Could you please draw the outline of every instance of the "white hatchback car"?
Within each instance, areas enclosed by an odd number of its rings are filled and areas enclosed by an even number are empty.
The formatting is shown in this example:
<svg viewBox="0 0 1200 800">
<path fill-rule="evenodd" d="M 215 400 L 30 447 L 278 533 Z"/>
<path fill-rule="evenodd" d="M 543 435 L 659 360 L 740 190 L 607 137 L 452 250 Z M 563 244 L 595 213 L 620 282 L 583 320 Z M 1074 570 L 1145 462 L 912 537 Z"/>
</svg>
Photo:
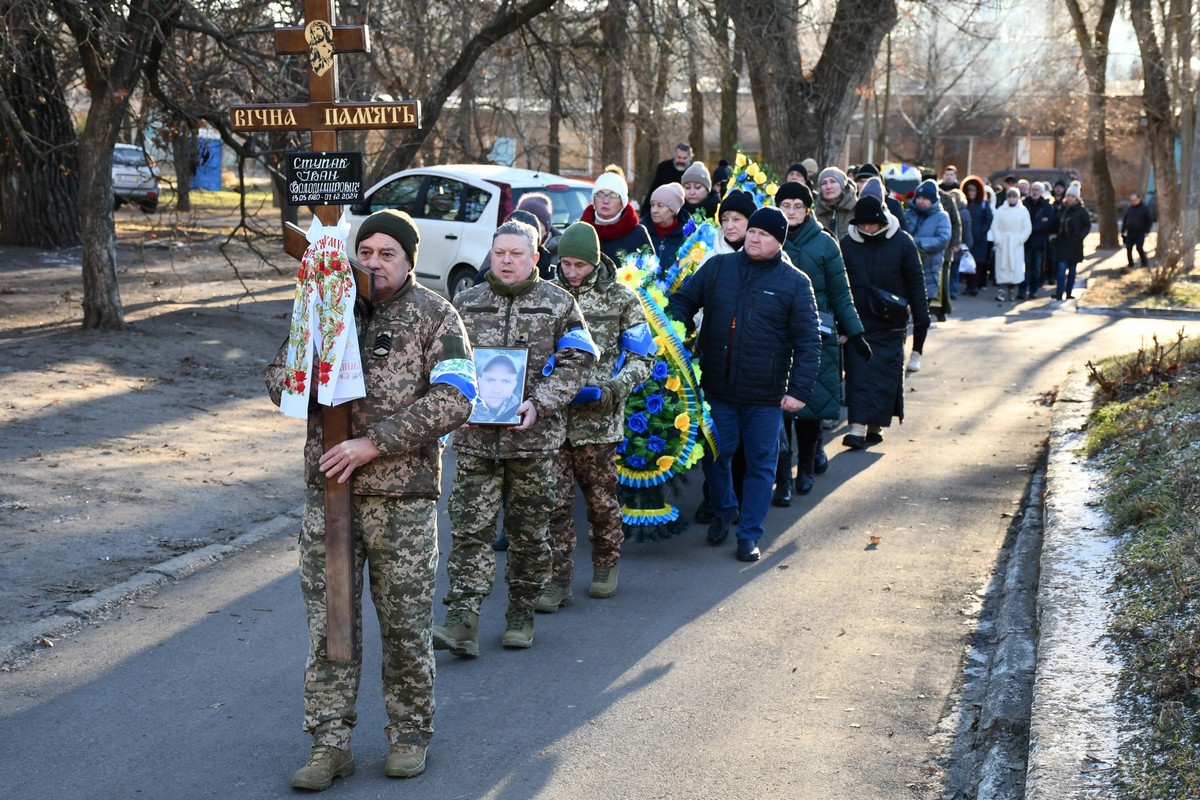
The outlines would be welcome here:
<svg viewBox="0 0 1200 800">
<path fill-rule="evenodd" d="M 158 205 L 160 186 L 160 173 L 158 167 L 149 159 L 141 146 L 126 144 L 115 144 L 112 161 L 112 177 L 114 197 L 114 208 L 118 208 L 125 202 L 136 203 L 144 213 L 153 213 Z"/>
<path fill-rule="evenodd" d="M 369 189 L 364 203 L 349 206 L 342 216 L 351 226 L 348 242 L 352 244 L 361 222 L 371 213 L 388 207 L 403 210 L 413 217 L 421 234 L 416 277 L 424 285 L 448 297 L 472 285 L 476 275 L 490 248 L 494 230 L 511 212 L 523 194 L 542 191 L 553 200 L 553 223 L 560 228 L 578 220 L 591 200 L 592 183 L 528 169 L 478 164 L 462 164 L 414 168 L 392 174 Z"/>
</svg>

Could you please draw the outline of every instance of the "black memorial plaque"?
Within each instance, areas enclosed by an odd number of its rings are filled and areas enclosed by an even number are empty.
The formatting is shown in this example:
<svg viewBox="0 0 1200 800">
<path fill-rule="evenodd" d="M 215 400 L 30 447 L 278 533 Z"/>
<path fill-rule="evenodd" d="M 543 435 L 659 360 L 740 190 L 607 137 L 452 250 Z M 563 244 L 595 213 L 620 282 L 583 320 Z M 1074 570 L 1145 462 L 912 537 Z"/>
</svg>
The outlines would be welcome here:
<svg viewBox="0 0 1200 800">
<path fill-rule="evenodd" d="M 346 205 L 361 202 L 363 198 L 363 155 L 358 151 L 333 151 L 317 152 L 286 152 L 284 165 L 288 206 L 313 205 Z"/>
</svg>

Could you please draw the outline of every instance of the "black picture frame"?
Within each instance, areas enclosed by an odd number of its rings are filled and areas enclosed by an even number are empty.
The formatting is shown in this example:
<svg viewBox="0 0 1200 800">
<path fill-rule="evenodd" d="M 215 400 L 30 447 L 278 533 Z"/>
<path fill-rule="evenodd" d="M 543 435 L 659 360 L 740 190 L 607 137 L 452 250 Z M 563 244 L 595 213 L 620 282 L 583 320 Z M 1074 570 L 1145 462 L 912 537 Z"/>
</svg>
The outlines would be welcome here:
<svg viewBox="0 0 1200 800">
<path fill-rule="evenodd" d="M 489 347 L 475 347 L 474 352 L 478 397 L 468 422 L 473 425 L 513 426 L 520 424 L 521 419 L 516 410 L 524 400 L 529 352 L 527 348 Z M 503 400 L 500 399 L 499 390 L 503 387 L 510 387 Z"/>
</svg>

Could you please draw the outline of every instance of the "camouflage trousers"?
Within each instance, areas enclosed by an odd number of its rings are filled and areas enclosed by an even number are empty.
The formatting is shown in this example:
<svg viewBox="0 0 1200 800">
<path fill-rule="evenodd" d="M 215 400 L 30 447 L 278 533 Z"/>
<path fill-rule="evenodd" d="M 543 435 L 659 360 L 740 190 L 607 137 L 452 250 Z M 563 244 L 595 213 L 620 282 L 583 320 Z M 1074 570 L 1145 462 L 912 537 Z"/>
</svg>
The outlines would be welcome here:
<svg viewBox="0 0 1200 800">
<path fill-rule="evenodd" d="M 491 547 L 502 502 L 504 510 L 504 528 L 509 542 L 505 573 L 509 596 L 509 610 L 532 612 L 534 603 L 550 576 L 552 563 L 548 534 L 548 525 L 555 494 L 555 478 L 552 457 L 496 459 L 480 457 L 458 452 L 457 469 L 448 503 L 452 544 L 447 566 L 450 584 L 447 600 L 451 608 L 478 613 L 485 597 L 491 592 L 495 576 L 495 554 Z"/>
<path fill-rule="evenodd" d="M 314 743 L 349 749 L 352 728 L 357 724 L 356 702 L 362 667 L 362 588 L 364 564 L 380 627 L 382 646 L 382 690 L 388 721 L 385 729 L 390 744 L 427 744 L 433 733 L 435 663 L 431 635 L 433 598 L 438 556 L 435 501 L 430 499 L 401 499 L 373 496 L 354 496 L 351 523 L 355 552 L 355 615 L 357 651 L 350 662 L 332 662 L 327 659 L 324 504 L 323 492 L 309 488 L 300 536 L 300 582 L 307 613 L 310 646 L 304 681 L 304 729 L 314 736 Z"/>
<path fill-rule="evenodd" d="M 617 497 L 617 473 L 614 458 L 616 444 L 571 445 L 568 441 L 559 451 L 554 462 L 557 480 L 556 503 L 550 519 L 550 539 L 553 556 L 552 582 L 569 587 L 573 576 L 572 555 L 577 542 L 574 521 L 575 489 L 576 482 L 582 488 L 586 505 L 593 564 L 615 567 L 624 538 L 620 507 Z"/>
</svg>

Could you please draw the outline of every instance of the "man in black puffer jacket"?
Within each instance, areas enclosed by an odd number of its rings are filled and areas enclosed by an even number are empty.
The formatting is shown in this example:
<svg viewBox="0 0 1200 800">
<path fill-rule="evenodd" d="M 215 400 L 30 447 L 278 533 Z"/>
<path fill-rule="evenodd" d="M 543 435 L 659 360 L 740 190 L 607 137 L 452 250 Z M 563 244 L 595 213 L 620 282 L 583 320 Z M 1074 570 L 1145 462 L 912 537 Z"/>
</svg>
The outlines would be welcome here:
<svg viewBox="0 0 1200 800">
<path fill-rule="evenodd" d="M 740 443 L 745 452 L 746 468 L 737 538 L 737 558 L 754 562 L 761 556 L 757 545 L 772 495 L 783 411 L 798 412 L 809 401 L 818 371 L 821 345 L 815 296 L 809 278 L 782 257 L 782 247 L 787 235 L 787 220 L 777 208 L 769 207 L 755 211 L 749 221 L 743 250 L 710 258 L 670 297 L 670 313 L 690 328 L 698 310 L 705 310 L 698 345 L 703 388 L 711 409 L 719 441 L 719 452 L 705 470 L 716 518 L 708 529 L 708 543 L 720 546 L 726 539 L 738 507 L 732 485 L 731 460 Z"/>
</svg>

